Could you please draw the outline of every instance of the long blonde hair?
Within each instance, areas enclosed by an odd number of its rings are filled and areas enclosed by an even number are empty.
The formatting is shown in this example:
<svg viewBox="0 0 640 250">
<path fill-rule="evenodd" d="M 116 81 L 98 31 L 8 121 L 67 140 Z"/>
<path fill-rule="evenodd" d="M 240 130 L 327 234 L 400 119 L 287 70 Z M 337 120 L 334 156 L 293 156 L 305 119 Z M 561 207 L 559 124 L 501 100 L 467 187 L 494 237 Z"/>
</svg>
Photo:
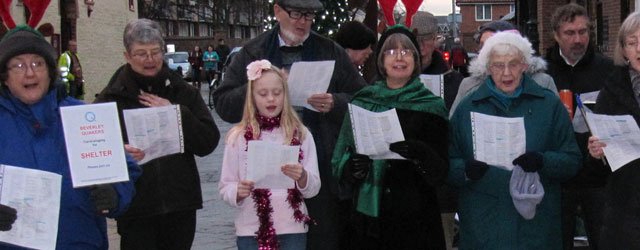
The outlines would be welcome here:
<svg viewBox="0 0 640 250">
<path fill-rule="evenodd" d="M 295 111 L 289 103 L 289 94 L 286 74 L 280 69 L 272 65 L 269 69 L 263 69 L 262 73 L 276 73 L 283 86 L 283 96 L 284 94 L 283 107 L 281 113 L 280 125 L 286 136 L 282 144 L 289 145 L 294 137 L 297 137 L 300 142 L 303 142 L 308 129 L 303 124 Z M 261 131 L 256 116 L 257 111 L 253 94 L 254 82 L 258 80 L 249 80 L 247 84 L 243 114 L 241 121 L 233 127 L 232 127 L 227 136 L 227 142 L 234 142 L 237 136 L 245 135 L 244 134 L 249 126 L 252 131 L 252 137 L 256 139 L 260 138 Z"/>
</svg>

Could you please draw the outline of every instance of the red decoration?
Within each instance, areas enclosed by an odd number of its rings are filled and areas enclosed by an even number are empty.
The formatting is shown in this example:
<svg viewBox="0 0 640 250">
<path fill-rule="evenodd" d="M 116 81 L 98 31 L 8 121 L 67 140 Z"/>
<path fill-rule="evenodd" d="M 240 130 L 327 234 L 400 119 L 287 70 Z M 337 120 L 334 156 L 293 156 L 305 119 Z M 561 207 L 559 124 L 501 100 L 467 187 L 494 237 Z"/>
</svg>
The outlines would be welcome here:
<svg viewBox="0 0 640 250">
<path fill-rule="evenodd" d="M 27 24 L 32 28 L 36 28 L 36 27 L 41 20 L 44 15 L 46 9 L 51 1 L 52 0 L 23 0 L 25 6 L 29 9 L 30 13 L 30 16 Z"/>
<path fill-rule="evenodd" d="M 397 2 L 397 0 L 377 0 L 380 5 L 381 9 L 383 12 L 387 25 L 388 26 L 393 26 L 395 23 L 394 14 L 394 8 Z"/>
<path fill-rule="evenodd" d="M 270 199 L 271 193 L 269 189 L 253 189 L 252 196 L 260 224 L 257 234 L 258 250 L 277 250 L 279 245 L 276 232 L 273 226 L 272 214 L 273 210 Z M 308 224 L 316 224 L 314 220 L 300 210 L 301 205 L 303 201 L 303 196 L 297 188 L 287 189 L 288 195 L 286 200 L 294 211 L 293 216 L 296 222 Z M 261 129 L 271 130 L 280 126 L 280 116 L 268 119 L 258 115 L 258 119 Z M 251 126 L 247 126 L 244 137 L 248 145 L 248 141 L 254 140 Z M 301 145 L 300 140 L 294 136 L 289 145 Z M 300 148 L 299 157 L 299 162 L 301 162 L 305 155 Z M 293 133 L 298 134 L 297 131 Z"/>
<path fill-rule="evenodd" d="M 12 29 L 16 27 L 15 21 L 13 19 L 10 14 L 10 7 L 12 0 L 0 0 L 0 16 L 7 27 L 8 29 Z"/>
<path fill-rule="evenodd" d="M 401 0 L 404 5 L 405 5 L 406 11 L 406 15 L 405 24 L 407 27 L 411 27 L 412 19 L 413 16 L 417 11 L 423 0 Z"/>
</svg>

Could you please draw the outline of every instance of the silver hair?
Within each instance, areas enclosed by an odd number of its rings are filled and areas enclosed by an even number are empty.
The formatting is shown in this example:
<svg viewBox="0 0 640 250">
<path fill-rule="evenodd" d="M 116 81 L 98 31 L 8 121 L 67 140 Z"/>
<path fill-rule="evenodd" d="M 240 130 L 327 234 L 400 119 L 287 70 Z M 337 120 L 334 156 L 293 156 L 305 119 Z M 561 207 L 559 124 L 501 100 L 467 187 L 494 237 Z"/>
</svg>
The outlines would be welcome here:
<svg viewBox="0 0 640 250">
<path fill-rule="evenodd" d="M 613 58 L 615 64 L 621 66 L 628 65 L 628 60 L 624 54 L 624 46 L 625 38 L 630 35 L 636 32 L 640 29 L 640 12 L 634 12 L 627 17 L 624 21 L 620 27 L 618 34 L 616 46 L 614 51 Z"/>
<path fill-rule="evenodd" d="M 160 25 L 156 22 L 148 19 L 136 19 L 131 21 L 126 25 L 123 36 L 123 42 L 125 49 L 129 52 L 131 47 L 134 43 L 147 44 L 158 44 L 164 51 L 165 43 L 162 34 Z"/>
<path fill-rule="evenodd" d="M 483 75 L 485 76 L 490 75 L 489 67 L 491 62 L 491 57 L 494 55 L 516 55 L 522 57 L 522 62 L 528 65 L 532 64 L 534 51 L 531 44 L 528 39 L 523 37 L 519 34 L 512 32 L 498 32 L 488 39 L 485 42 L 476 59 L 470 63 L 469 70 L 473 75 Z"/>
</svg>

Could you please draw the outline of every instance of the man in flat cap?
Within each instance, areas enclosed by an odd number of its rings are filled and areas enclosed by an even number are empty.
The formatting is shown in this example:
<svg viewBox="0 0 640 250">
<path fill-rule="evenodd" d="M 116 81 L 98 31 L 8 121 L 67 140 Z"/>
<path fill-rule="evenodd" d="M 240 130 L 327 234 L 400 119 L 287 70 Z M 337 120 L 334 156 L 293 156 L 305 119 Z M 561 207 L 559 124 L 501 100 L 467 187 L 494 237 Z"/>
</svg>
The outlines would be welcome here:
<svg viewBox="0 0 640 250">
<path fill-rule="evenodd" d="M 246 66 L 255 60 L 266 59 L 278 67 L 288 70 L 295 61 L 321 61 L 330 60 L 335 62 L 331 80 L 326 93 L 316 93 L 306 100 L 316 111 L 300 107 L 298 109 L 304 123 L 312 133 L 316 144 L 319 168 L 322 186 L 318 195 L 306 201 L 309 214 L 318 224 L 309 226 L 307 249 L 340 249 L 339 243 L 340 237 L 348 239 L 345 235 L 342 223 L 347 220 L 340 217 L 349 215 L 338 211 L 337 182 L 333 181 L 330 159 L 347 109 L 347 104 L 353 94 L 366 85 L 365 81 L 358 73 L 344 49 L 328 39 L 312 31 L 311 27 L 317 12 L 324 7 L 319 0 L 276 0 L 273 8 L 278 24 L 272 29 L 247 42 L 228 67 L 221 85 L 213 95 L 216 111 L 223 120 L 233 123 L 239 122 L 242 116 L 247 81 Z"/>
</svg>

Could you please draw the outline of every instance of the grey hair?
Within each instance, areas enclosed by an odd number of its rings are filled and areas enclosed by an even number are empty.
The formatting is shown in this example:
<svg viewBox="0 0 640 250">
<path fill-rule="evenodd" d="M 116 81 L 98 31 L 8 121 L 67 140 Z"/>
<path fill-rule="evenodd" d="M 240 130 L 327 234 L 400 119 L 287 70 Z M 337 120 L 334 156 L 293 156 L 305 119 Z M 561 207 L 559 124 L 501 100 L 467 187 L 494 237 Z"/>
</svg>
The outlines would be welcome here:
<svg viewBox="0 0 640 250">
<path fill-rule="evenodd" d="M 126 25 L 123 36 L 123 42 L 125 49 L 129 52 L 131 47 L 134 43 L 147 44 L 159 44 L 164 51 L 165 43 L 162 34 L 160 25 L 156 22 L 148 19 L 136 19 L 131 21 Z"/>
<path fill-rule="evenodd" d="M 412 52 L 414 60 L 414 69 L 412 73 L 412 78 L 418 76 L 421 70 L 420 57 L 420 53 L 414 44 L 409 37 L 401 33 L 392 34 L 386 39 L 378 52 L 377 59 L 377 64 L 378 70 L 381 76 L 386 78 L 387 74 L 384 67 L 384 58 L 385 56 L 384 51 L 397 48 L 397 44 L 398 45 L 405 49 L 410 49 Z"/>
<path fill-rule="evenodd" d="M 479 75 L 486 76 L 490 74 L 489 69 L 491 57 L 494 55 L 516 55 L 522 57 L 522 62 L 528 65 L 532 65 L 533 55 L 535 53 L 529 40 L 516 33 L 506 31 L 508 32 L 498 32 L 487 40 L 477 56 L 477 58 L 470 63 L 469 70 L 473 75 Z"/>
<path fill-rule="evenodd" d="M 634 12 L 627 17 L 624 21 L 620 27 L 618 34 L 616 46 L 614 51 L 613 58 L 615 65 L 623 66 L 628 65 L 628 59 L 624 55 L 624 42 L 626 37 L 636 32 L 640 29 L 640 12 Z"/>
</svg>

